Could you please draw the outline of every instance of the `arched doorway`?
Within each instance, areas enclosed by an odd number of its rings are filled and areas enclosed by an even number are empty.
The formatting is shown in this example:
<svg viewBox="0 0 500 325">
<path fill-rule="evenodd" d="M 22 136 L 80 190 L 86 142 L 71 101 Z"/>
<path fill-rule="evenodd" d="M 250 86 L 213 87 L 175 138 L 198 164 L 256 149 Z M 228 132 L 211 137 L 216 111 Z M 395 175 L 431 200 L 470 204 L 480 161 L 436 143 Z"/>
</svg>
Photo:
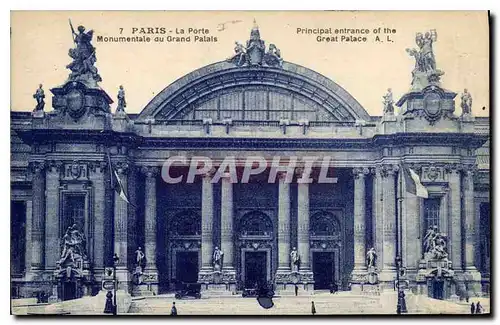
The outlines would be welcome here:
<svg viewBox="0 0 500 325">
<path fill-rule="evenodd" d="M 341 229 L 338 216 L 339 212 L 321 210 L 316 212 L 311 215 L 310 223 L 311 253 L 312 257 L 311 262 L 315 284 L 314 285 L 314 290 L 328 289 L 332 288 L 336 290 L 340 290 L 340 279 L 341 251 Z"/>
<path fill-rule="evenodd" d="M 171 218 L 169 225 L 169 243 L 171 275 L 173 283 L 196 283 L 198 279 L 198 274 L 200 263 L 201 217 L 196 211 L 190 210 L 186 210 L 178 213 Z"/>
<path fill-rule="evenodd" d="M 274 236 L 274 228 L 271 218 L 264 212 L 255 210 L 244 213 L 238 220 L 237 235 L 240 274 L 239 285 L 239 289 L 249 288 L 253 288 L 257 285 L 265 284 L 271 280 L 272 269 L 271 258 Z"/>
</svg>

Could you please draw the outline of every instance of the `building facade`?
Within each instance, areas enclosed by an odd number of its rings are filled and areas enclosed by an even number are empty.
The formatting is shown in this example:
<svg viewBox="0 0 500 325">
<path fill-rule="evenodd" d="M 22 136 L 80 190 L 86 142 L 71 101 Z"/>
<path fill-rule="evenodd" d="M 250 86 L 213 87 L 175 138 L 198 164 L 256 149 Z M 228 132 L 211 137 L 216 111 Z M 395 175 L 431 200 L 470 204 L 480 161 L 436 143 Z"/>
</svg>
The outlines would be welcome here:
<svg viewBox="0 0 500 325">
<path fill-rule="evenodd" d="M 416 64 L 411 90 L 394 103 L 390 91 L 384 98 L 384 116 L 371 116 L 344 88 L 315 71 L 283 60 L 275 44 L 267 50 L 257 27 L 253 28 L 246 46 L 238 44 L 231 59 L 205 66 L 175 81 L 153 98 L 140 114 L 127 114 L 123 89 L 119 92 L 116 112 L 111 111 L 112 98 L 98 86 L 98 69 L 74 70 L 63 86 L 53 88 L 53 110 L 45 112 L 40 102 L 34 112 L 11 112 L 11 280 L 13 297 L 29 297 L 42 291 L 53 299 L 67 299 L 99 293 L 114 264 L 120 288 L 137 296 L 174 290 L 174 282 L 201 283 L 203 291 L 225 294 L 252 287 L 257 283 L 272 282 L 278 291 L 287 292 L 298 286 L 303 294 L 334 287 L 340 290 L 364 290 L 372 285 L 380 289 L 392 289 L 399 269 L 401 278 L 413 291 L 443 298 L 489 293 L 490 253 L 489 118 L 472 117 L 466 97 L 458 100 L 455 93 L 441 87 L 438 70 L 423 72 Z M 425 199 L 408 191 L 409 179 L 402 176 L 407 167 L 416 173 L 429 193 Z M 188 182 L 189 166 L 198 157 L 210 158 L 212 168 Z M 269 165 L 243 183 L 246 162 L 253 157 L 262 157 Z M 442 235 L 445 255 L 435 255 L 429 248 L 429 229 Z M 166 176 L 183 180 L 174 184 L 165 181 L 165 160 L 178 156 Z M 285 168 L 276 174 L 269 166 L 277 156 Z M 228 159 L 234 163 L 236 178 L 225 170 Z M 298 181 L 307 170 L 312 183 Z M 371 247 L 377 256 L 372 263 L 367 261 Z M 460 102 L 464 113 L 459 116 L 453 112 Z M 400 107 L 401 114 L 394 114 L 394 105 Z M 84 53 L 83 42 L 75 50 Z M 286 168 L 296 158 L 295 167 Z"/>
</svg>

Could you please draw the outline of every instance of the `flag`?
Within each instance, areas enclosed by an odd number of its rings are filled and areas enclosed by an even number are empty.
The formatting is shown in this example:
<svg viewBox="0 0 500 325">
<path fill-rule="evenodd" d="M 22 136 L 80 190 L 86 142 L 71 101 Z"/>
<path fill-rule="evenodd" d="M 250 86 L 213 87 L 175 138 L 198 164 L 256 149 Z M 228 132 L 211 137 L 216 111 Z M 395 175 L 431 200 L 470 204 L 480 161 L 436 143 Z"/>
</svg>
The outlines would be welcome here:
<svg viewBox="0 0 500 325">
<path fill-rule="evenodd" d="M 127 196 L 126 193 L 123 183 L 119 175 L 113 166 L 112 167 L 109 151 L 107 152 L 108 158 L 108 162 L 110 170 L 111 186 L 119 195 L 124 201 L 133 206 L 134 206 L 130 201 Z"/>
<path fill-rule="evenodd" d="M 406 187 L 406 191 L 410 193 L 414 194 L 418 197 L 424 198 L 428 198 L 428 192 L 425 186 L 421 183 L 419 175 L 412 169 L 408 167 L 403 167 Z"/>
</svg>

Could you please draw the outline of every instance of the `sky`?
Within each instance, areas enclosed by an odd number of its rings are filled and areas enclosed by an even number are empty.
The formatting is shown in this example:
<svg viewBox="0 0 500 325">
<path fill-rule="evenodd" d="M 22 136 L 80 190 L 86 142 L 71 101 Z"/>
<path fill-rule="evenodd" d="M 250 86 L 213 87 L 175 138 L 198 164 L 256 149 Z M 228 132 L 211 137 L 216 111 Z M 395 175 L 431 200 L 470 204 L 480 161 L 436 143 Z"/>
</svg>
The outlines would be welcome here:
<svg viewBox="0 0 500 325">
<path fill-rule="evenodd" d="M 64 67 L 71 62 L 68 51 L 73 45 L 68 18 L 75 28 L 80 25 L 93 30 L 97 61 L 96 65 L 103 80 L 100 85 L 115 101 L 111 109 L 116 109 L 116 95 L 120 84 L 125 87 L 128 113 L 139 113 L 153 97 L 178 78 L 205 65 L 224 60 L 234 54 L 234 41 L 247 42 L 254 18 L 267 47 L 271 42 L 278 47 L 284 60 L 307 67 L 333 80 L 353 96 L 372 115 L 382 115 L 382 97 L 390 87 L 396 101 L 410 89 L 411 73 L 415 63 L 404 49 L 416 47 L 415 34 L 435 29 L 438 35 L 434 47 L 437 67 L 445 73 L 442 79 L 442 87 L 458 93 L 456 100 L 456 113 L 460 115 L 460 95 L 466 87 L 473 97 L 472 113 L 477 116 L 489 116 L 489 37 L 488 16 L 486 11 L 383 12 L 359 11 L 327 12 L 315 11 L 299 12 L 263 11 L 179 12 L 149 11 L 15 11 L 11 13 L 11 111 L 32 111 L 36 104 L 33 95 L 40 82 L 44 85 L 46 97 L 46 110 L 51 110 L 51 88 L 64 84 L 70 71 Z M 195 34 L 191 34 L 192 42 L 178 43 L 113 43 L 97 42 L 97 36 L 173 36 L 182 29 L 187 33 L 189 28 L 209 30 L 204 36 L 216 37 L 218 42 L 193 42 Z M 297 34 L 297 28 L 368 29 L 367 42 L 318 42 L 315 34 Z M 381 43 L 376 41 L 374 31 L 379 28 L 395 30 L 387 41 L 388 34 L 380 34 Z M 165 29 L 166 34 L 140 34 L 142 27 L 146 33 L 150 27 L 153 32 Z"/>
</svg>

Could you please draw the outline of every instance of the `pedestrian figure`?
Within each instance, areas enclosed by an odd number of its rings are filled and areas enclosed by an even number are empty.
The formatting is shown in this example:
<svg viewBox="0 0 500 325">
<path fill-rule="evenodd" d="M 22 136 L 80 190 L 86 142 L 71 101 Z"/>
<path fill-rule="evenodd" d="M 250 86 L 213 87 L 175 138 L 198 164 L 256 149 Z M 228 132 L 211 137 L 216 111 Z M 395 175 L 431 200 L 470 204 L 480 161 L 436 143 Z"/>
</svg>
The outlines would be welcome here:
<svg viewBox="0 0 500 325">
<path fill-rule="evenodd" d="M 475 305 L 472 301 L 470 309 L 471 310 L 471 314 L 474 314 L 475 312 Z"/>
<path fill-rule="evenodd" d="M 294 287 L 295 292 L 295 296 L 298 296 L 298 287 L 296 284 Z"/>
<path fill-rule="evenodd" d="M 316 314 L 316 310 L 315 306 L 314 301 L 312 301 L 311 306 L 311 311 L 312 315 L 315 315 Z"/>
<path fill-rule="evenodd" d="M 175 303 L 174 301 L 171 309 L 171 314 L 169 315 L 176 316 L 177 314 L 177 309 L 175 305 Z"/>
<path fill-rule="evenodd" d="M 333 283 L 330 283 L 329 290 L 330 288 L 330 294 L 333 294 L 334 292 L 334 288 Z"/>
<path fill-rule="evenodd" d="M 482 314 L 483 308 L 480 303 L 479 300 L 476 305 L 476 308 L 475 313 L 478 314 Z"/>
<path fill-rule="evenodd" d="M 106 301 L 105 306 L 104 313 L 111 314 L 113 313 L 114 309 L 113 303 L 112 299 L 113 295 L 111 291 L 108 291 L 106 295 Z"/>
</svg>

